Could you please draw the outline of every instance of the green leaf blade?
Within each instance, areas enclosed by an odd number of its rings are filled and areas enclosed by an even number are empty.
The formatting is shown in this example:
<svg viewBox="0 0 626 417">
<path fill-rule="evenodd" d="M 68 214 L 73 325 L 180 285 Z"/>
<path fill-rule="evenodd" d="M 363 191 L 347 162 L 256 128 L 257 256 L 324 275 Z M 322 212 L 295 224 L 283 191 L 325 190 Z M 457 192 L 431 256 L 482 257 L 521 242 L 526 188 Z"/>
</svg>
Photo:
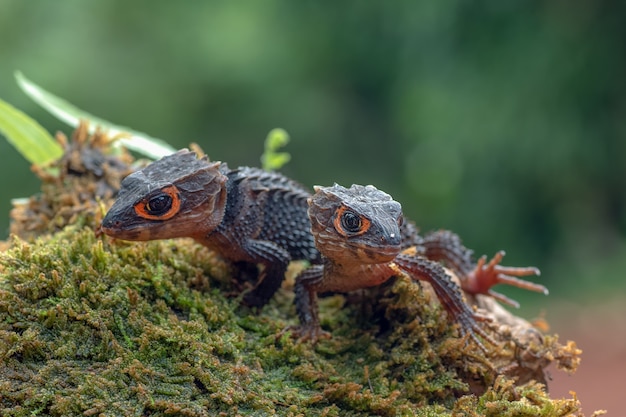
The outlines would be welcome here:
<svg viewBox="0 0 626 417">
<path fill-rule="evenodd" d="M 132 150 L 154 159 L 158 159 L 164 156 L 174 153 L 176 150 L 164 141 L 126 127 L 120 126 L 95 116 L 79 108 L 67 101 L 49 92 L 28 79 L 20 72 L 16 70 L 15 77 L 20 88 L 34 101 L 58 119 L 71 126 L 77 127 L 81 120 L 88 120 L 90 133 L 94 132 L 98 126 L 106 130 L 110 136 L 124 135 L 125 137 L 116 142 Z"/>
<path fill-rule="evenodd" d="M 0 99 L 0 133 L 6 137 L 9 143 L 26 159 L 31 163 L 37 165 L 45 165 L 61 157 L 63 153 L 62 147 L 55 140 L 50 133 L 45 130 L 41 125 L 21 111 Z"/>
</svg>

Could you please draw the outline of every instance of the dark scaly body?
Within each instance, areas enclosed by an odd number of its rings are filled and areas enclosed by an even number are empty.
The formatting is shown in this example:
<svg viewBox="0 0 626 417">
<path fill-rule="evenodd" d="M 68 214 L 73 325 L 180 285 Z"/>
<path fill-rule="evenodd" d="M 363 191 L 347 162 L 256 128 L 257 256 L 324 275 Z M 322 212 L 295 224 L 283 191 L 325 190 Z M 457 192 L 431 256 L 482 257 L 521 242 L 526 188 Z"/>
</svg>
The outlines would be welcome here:
<svg viewBox="0 0 626 417">
<path fill-rule="evenodd" d="M 211 163 L 205 158 L 198 159 L 193 152 L 183 150 L 153 163 L 124 179 L 117 201 L 103 220 L 101 230 L 114 238 L 137 241 L 183 237 L 190 237 L 221 254 L 225 258 L 231 261 L 265 265 L 257 287 L 244 296 L 244 301 L 251 306 L 263 306 L 280 286 L 289 260 L 308 260 L 315 264 L 321 262 L 311 234 L 306 201 L 311 195 L 307 189 L 282 175 L 244 166 L 233 170 L 223 163 Z M 463 246 L 455 234 L 444 231 L 432 233 L 422 238 L 413 224 L 406 221 L 401 227 L 402 248 L 412 247 L 422 256 L 445 263 L 462 278 L 464 290 L 474 293 L 488 293 L 502 300 L 504 296 L 491 292 L 490 287 L 496 283 L 503 282 L 535 290 L 542 287 L 519 280 L 515 282 L 503 279 L 504 275 L 480 274 L 481 268 L 472 261 L 471 252 Z M 496 265 L 492 263 L 487 265 L 504 273 L 513 271 Z"/>
<path fill-rule="evenodd" d="M 259 307 L 265 305 L 280 286 L 290 260 L 306 260 L 319 263 L 319 254 L 314 245 L 307 214 L 307 202 L 310 192 L 299 184 L 279 174 L 248 167 L 231 169 L 224 163 L 211 163 L 205 158 L 198 159 L 195 154 L 186 150 L 181 151 L 165 157 L 130 175 L 124 180 L 117 200 L 102 222 L 102 232 L 115 238 L 139 241 L 180 237 L 189 237 L 214 250 L 230 261 L 264 265 L 257 286 L 243 297 L 246 304 Z"/>
<path fill-rule="evenodd" d="M 479 318 L 464 301 L 459 287 L 444 270 L 441 261 L 459 274 L 463 289 L 473 293 L 489 293 L 492 285 L 502 282 L 535 290 L 544 288 L 506 275 L 527 275 L 538 272 L 535 268 L 508 268 L 497 265 L 501 257 L 496 256 L 484 269 L 484 257 L 477 265 L 471 261 L 471 252 L 462 245 L 457 235 L 446 231 L 433 232 L 422 239 L 413 224 L 403 221 L 400 204 L 392 200 L 390 196 L 374 187 L 354 185 L 349 189 L 336 185 L 332 187 L 316 187 L 316 193 L 309 201 L 309 215 L 316 244 L 323 256 L 323 264 L 313 265 L 298 276 L 295 283 L 296 305 L 301 325 L 295 329 L 295 334 L 303 339 L 310 339 L 314 341 L 323 336 L 328 336 L 319 326 L 317 302 L 317 293 L 332 291 L 342 292 L 379 285 L 394 276 L 405 273 L 414 279 L 428 281 L 450 316 L 460 324 L 462 333 L 466 333 L 482 347 L 478 334 L 491 341 L 490 337 L 476 324 Z"/>
</svg>

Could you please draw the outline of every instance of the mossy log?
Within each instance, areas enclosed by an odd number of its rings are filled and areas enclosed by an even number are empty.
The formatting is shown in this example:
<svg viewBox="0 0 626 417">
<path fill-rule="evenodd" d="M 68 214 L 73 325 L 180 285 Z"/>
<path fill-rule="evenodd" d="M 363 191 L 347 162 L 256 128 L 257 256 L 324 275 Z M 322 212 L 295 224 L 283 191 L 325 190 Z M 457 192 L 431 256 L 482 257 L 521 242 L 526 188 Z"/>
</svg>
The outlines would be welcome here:
<svg viewBox="0 0 626 417">
<path fill-rule="evenodd" d="M 499 343 L 485 354 L 468 340 L 458 338 L 458 330 L 427 288 L 402 277 L 379 288 L 348 295 L 334 295 L 321 299 L 321 323 L 334 336 L 315 345 L 295 341 L 283 329 L 297 321 L 291 288 L 294 273 L 303 265 L 292 264 L 290 277 L 273 300 L 259 313 L 240 306 L 240 293 L 247 283 L 239 281 L 237 271 L 201 245 L 185 239 L 143 243 L 116 242 L 93 233 L 107 201 L 95 198 L 98 182 L 111 183 L 108 171 L 118 175 L 128 165 L 113 165 L 100 158 L 102 176 L 61 169 L 63 179 L 44 178 L 44 193 L 14 211 L 14 232 L 24 237 L 11 236 L 0 255 L 0 416 L 135 415 L 297 415 L 536 416 L 582 416 L 577 398 L 551 399 L 543 381 L 544 369 L 551 361 L 569 372 L 576 369 L 580 352 L 572 342 L 561 346 L 555 336 L 543 335 L 524 320 L 516 318 L 489 299 L 473 300 L 494 320 L 486 325 Z M 51 223 L 41 222 L 42 230 L 27 229 L 29 215 L 40 216 L 43 211 Z M 80 129 L 74 140 L 88 137 Z M 81 204 L 81 210 L 70 210 L 72 204 Z M 90 190 L 92 198 L 85 197 L 85 188 Z M 66 194 L 80 197 L 59 199 Z M 78 151 L 69 145 L 68 154 Z M 85 147 L 94 140 L 83 140 Z"/>
</svg>

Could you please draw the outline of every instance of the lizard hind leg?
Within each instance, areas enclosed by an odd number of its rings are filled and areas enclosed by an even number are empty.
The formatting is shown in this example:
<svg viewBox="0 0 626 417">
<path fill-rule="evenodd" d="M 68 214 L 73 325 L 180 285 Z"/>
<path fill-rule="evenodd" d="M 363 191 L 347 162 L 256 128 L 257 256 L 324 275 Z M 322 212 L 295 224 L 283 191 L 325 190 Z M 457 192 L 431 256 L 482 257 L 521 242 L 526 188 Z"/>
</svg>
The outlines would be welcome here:
<svg viewBox="0 0 626 417">
<path fill-rule="evenodd" d="M 424 238 L 422 244 L 424 251 L 423 255 L 429 259 L 441 262 L 447 267 L 453 270 L 460 279 L 463 278 L 473 271 L 474 263 L 472 259 L 473 252 L 464 246 L 459 236 L 456 234 L 447 230 L 438 230 L 427 234 Z"/>
<path fill-rule="evenodd" d="M 548 295 L 548 289 L 542 285 L 518 278 L 522 276 L 540 275 L 539 269 L 532 267 L 511 267 L 501 266 L 500 263 L 506 253 L 500 250 L 488 263 L 486 260 L 486 256 L 482 256 L 478 261 L 475 268 L 462 282 L 462 287 L 464 291 L 473 294 L 486 294 L 505 304 L 515 307 L 519 307 L 519 303 L 511 299 L 500 293 L 494 291 L 490 288 L 497 284 L 507 284 L 519 288 L 541 293 Z"/>
</svg>

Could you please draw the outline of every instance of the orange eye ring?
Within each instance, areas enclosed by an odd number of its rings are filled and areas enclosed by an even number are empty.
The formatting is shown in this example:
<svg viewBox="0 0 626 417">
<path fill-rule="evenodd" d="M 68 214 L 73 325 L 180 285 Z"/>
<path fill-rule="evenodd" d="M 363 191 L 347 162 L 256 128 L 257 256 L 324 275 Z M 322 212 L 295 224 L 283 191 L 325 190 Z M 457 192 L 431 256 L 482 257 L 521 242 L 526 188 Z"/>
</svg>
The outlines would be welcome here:
<svg viewBox="0 0 626 417">
<path fill-rule="evenodd" d="M 371 221 L 363 216 L 359 215 L 346 207 L 347 206 L 342 206 L 336 211 L 333 224 L 338 233 L 345 237 L 356 236 L 360 235 L 368 231 L 371 225 Z"/>
<path fill-rule="evenodd" d="M 139 217 L 150 220 L 167 220 L 173 217 L 179 212 L 181 203 L 179 194 L 177 189 L 174 185 L 160 189 L 161 193 L 153 196 L 151 198 L 142 200 L 134 205 L 135 212 Z"/>
</svg>

